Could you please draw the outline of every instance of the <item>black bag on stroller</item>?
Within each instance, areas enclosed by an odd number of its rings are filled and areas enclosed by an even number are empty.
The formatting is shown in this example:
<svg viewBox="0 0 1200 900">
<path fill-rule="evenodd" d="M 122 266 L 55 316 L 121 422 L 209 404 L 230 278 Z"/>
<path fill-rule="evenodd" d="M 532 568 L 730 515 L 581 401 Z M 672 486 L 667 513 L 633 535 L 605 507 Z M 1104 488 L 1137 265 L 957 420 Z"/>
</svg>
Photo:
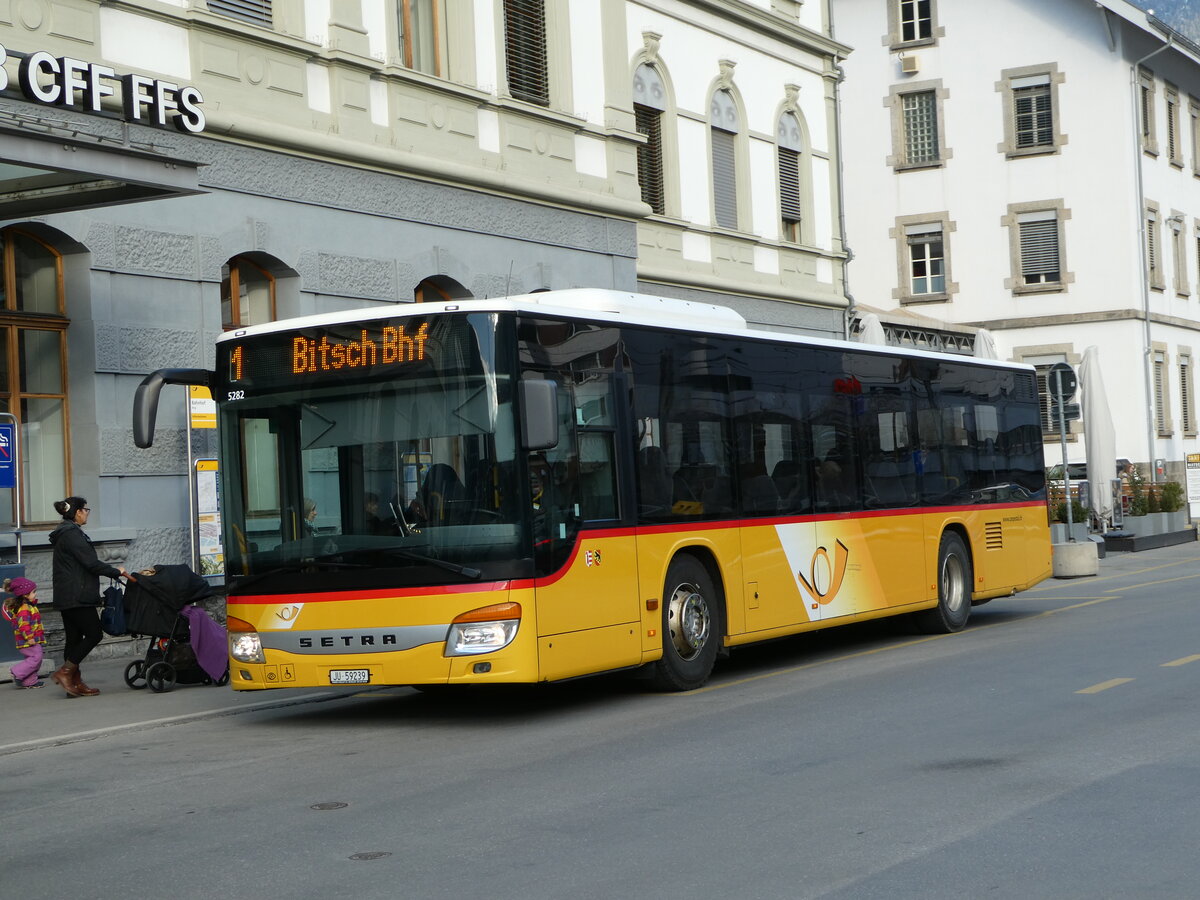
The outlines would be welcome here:
<svg viewBox="0 0 1200 900">
<path fill-rule="evenodd" d="M 125 681 L 130 688 L 139 689 L 148 686 L 155 692 L 169 691 L 175 684 L 226 684 L 228 680 L 227 662 L 222 674 L 215 677 L 201 665 L 197 658 L 185 608 L 215 595 L 211 585 L 185 565 L 156 566 L 152 574 L 137 573 L 129 578 L 124 595 L 126 626 L 129 633 L 152 638 L 144 658 L 130 663 L 125 669 Z M 219 629 L 210 619 L 209 626 Z M 207 617 L 207 613 L 199 610 L 200 615 Z"/>
</svg>

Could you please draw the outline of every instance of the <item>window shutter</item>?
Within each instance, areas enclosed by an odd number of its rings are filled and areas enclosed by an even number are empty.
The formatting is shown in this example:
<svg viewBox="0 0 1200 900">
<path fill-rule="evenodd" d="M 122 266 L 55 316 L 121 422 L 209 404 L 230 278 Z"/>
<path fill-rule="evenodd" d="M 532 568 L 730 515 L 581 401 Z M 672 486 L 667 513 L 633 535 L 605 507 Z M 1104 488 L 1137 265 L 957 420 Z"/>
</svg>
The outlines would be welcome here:
<svg viewBox="0 0 1200 900">
<path fill-rule="evenodd" d="M 712 144 L 714 207 L 717 226 L 734 230 L 738 227 L 735 160 L 736 156 L 735 135 L 717 128 L 711 128 Z"/>
<path fill-rule="evenodd" d="M 1165 405 L 1165 362 L 1163 354 L 1156 352 L 1154 360 L 1154 391 L 1156 426 L 1159 435 L 1167 435 L 1167 419 Z"/>
<path fill-rule="evenodd" d="M 273 26 L 272 0 L 207 0 L 207 8 L 213 13 L 253 24 L 269 27 Z"/>
<path fill-rule="evenodd" d="M 1046 276 L 1042 280 L 1057 281 L 1059 274 L 1059 256 L 1057 222 L 1056 218 L 1037 221 L 1019 223 L 1020 235 L 1021 268 L 1023 276 Z"/>
<path fill-rule="evenodd" d="M 1190 357 L 1181 357 L 1179 364 L 1181 403 L 1181 425 L 1185 434 L 1191 434 L 1194 430 L 1192 406 L 1191 389 Z"/>
<path fill-rule="evenodd" d="M 1053 125 L 1050 86 L 1046 84 L 1014 89 L 1013 96 L 1015 115 L 1016 147 L 1021 148 L 1039 146 L 1048 146 L 1053 144 Z"/>
<path fill-rule="evenodd" d="M 647 138 L 645 143 L 639 146 L 637 151 L 638 171 L 638 178 L 641 189 L 642 200 L 648 204 L 656 214 L 663 215 L 665 210 L 662 160 L 661 113 L 656 109 L 634 103 L 636 130 Z"/>
<path fill-rule="evenodd" d="M 794 150 L 780 147 L 778 151 L 779 155 L 779 175 L 781 212 L 784 222 L 801 222 L 801 196 L 799 170 L 799 154 Z"/>
<path fill-rule="evenodd" d="M 549 97 L 545 18 L 543 0 L 504 0 L 506 69 L 509 91 L 512 97 L 543 106 L 549 106 Z"/>
<path fill-rule="evenodd" d="M 1043 433 L 1051 433 L 1057 431 L 1051 417 L 1052 397 L 1049 381 L 1050 366 L 1038 366 L 1037 368 L 1037 382 L 1039 398 L 1041 429 Z"/>
</svg>

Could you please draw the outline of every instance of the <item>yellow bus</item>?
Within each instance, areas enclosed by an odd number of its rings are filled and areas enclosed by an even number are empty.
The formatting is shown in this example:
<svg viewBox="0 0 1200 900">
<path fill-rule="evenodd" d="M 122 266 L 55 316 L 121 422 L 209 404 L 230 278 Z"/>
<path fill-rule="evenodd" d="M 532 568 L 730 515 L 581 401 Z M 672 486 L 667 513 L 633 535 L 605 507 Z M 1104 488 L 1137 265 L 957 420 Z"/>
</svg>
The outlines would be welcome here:
<svg viewBox="0 0 1200 900">
<path fill-rule="evenodd" d="M 665 690 L 691 690 L 706 682 L 718 658 L 739 645 L 877 617 L 908 615 L 926 632 L 955 632 L 965 627 L 973 605 L 1033 586 L 1051 572 L 1037 380 L 1031 366 L 759 331 L 724 307 L 612 291 L 572 290 L 321 315 L 235 330 L 219 339 L 216 371 L 162 370 L 144 380 L 135 405 L 135 441 L 149 446 L 159 390 L 166 383 L 209 384 L 218 402 L 232 687 L 240 690 L 346 684 L 455 685 L 554 681 L 622 669 L 643 669 Z"/>
</svg>

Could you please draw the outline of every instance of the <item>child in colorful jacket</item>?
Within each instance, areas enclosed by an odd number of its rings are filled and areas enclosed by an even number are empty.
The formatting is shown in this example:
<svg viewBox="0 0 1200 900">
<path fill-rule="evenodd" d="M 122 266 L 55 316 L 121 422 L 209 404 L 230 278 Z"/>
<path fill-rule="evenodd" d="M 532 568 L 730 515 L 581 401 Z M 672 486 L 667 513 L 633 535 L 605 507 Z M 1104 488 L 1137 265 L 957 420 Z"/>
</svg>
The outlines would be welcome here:
<svg viewBox="0 0 1200 900">
<path fill-rule="evenodd" d="M 41 688 L 44 683 L 38 676 L 43 657 L 43 648 L 45 641 L 41 615 L 37 605 L 37 584 L 24 576 L 5 580 L 2 588 L 12 594 L 5 602 L 5 610 L 12 622 L 17 649 L 24 658 L 10 669 L 16 688 Z"/>
</svg>

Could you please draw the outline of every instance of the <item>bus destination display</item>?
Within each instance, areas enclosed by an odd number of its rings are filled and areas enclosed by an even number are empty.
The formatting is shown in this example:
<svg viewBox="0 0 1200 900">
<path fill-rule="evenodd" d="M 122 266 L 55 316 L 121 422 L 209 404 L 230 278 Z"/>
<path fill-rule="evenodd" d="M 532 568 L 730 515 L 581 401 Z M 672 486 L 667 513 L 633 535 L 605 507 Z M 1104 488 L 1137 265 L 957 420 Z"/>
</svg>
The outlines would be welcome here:
<svg viewBox="0 0 1200 900">
<path fill-rule="evenodd" d="M 304 376 L 351 372 L 369 375 L 376 370 L 433 360 L 429 321 L 385 325 L 372 329 L 356 326 L 357 333 L 348 333 L 344 330 L 313 329 L 289 335 L 273 335 L 265 339 L 254 339 L 232 344 L 229 349 L 227 376 L 230 383 L 260 380 L 283 382 Z"/>
</svg>

